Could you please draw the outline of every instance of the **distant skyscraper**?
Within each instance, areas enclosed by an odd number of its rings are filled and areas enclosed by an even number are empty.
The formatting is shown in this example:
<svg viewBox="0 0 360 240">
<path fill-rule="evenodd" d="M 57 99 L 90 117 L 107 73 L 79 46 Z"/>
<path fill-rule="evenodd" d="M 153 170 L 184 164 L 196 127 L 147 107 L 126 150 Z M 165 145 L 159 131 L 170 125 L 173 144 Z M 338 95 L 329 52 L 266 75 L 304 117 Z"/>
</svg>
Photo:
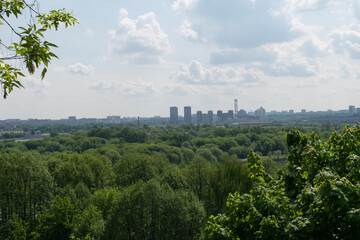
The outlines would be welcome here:
<svg viewBox="0 0 360 240">
<path fill-rule="evenodd" d="M 197 123 L 202 123 L 202 111 L 197 111 Z"/>
<path fill-rule="evenodd" d="M 228 113 L 228 118 L 230 119 L 234 119 L 234 111 L 233 110 L 229 110 Z"/>
<path fill-rule="evenodd" d="M 351 105 L 349 107 L 349 115 L 354 115 L 355 113 L 355 106 Z"/>
<path fill-rule="evenodd" d="M 217 116 L 219 123 L 221 121 L 222 117 L 222 112 L 223 111 L 219 110 L 217 112 Z"/>
<path fill-rule="evenodd" d="M 176 107 L 170 107 L 170 124 L 178 124 L 178 108 Z"/>
<path fill-rule="evenodd" d="M 238 100 L 236 99 L 234 99 L 234 110 L 235 118 L 239 117 L 238 116 Z"/>
<path fill-rule="evenodd" d="M 247 114 L 245 110 L 241 109 L 238 113 L 238 117 L 241 118 L 245 118 Z"/>
<path fill-rule="evenodd" d="M 209 110 L 208 113 L 208 119 L 210 124 L 214 123 L 213 122 L 213 111 Z"/>
<path fill-rule="evenodd" d="M 255 116 L 260 117 L 260 119 L 261 119 L 265 118 L 266 114 L 266 112 L 264 108 L 262 107 L 258 108 L 260 109 L 255 110 Z"/>
<path fill-rule="evenodd" d="M 193 121 L 191 121 L 192 117 L 191 112 L 191 107 L 189 106 L 185 106 L 184 109 L 184 123 L 189 124 Z"/>
</svg>

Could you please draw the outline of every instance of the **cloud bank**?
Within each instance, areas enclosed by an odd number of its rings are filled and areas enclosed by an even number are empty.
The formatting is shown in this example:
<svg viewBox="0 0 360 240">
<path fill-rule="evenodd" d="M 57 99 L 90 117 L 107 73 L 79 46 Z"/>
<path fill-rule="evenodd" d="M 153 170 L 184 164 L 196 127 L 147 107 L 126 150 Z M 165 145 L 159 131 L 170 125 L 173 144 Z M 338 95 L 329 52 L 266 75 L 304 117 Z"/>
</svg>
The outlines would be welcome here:
<svg viewBox="0 0 360 240">
<path fill-rule="evenodd" d="M 129 18 L 127 10 L 122 8 L 119 12 L 119 20 L 117 29 L 109 32 L 111 40 L 110 47 L 111 52 L 120 56 L 125 56 L 126 60 L 132 63 L 136 63 L 143 64 L 160 62 L 163 56 L 169 53 L 171 49 L 167 34 L 164 33 L 161 28 L 155 17 L 155 13 L 151 12 L 141 15 L 134 20 Z"/>
</svg>

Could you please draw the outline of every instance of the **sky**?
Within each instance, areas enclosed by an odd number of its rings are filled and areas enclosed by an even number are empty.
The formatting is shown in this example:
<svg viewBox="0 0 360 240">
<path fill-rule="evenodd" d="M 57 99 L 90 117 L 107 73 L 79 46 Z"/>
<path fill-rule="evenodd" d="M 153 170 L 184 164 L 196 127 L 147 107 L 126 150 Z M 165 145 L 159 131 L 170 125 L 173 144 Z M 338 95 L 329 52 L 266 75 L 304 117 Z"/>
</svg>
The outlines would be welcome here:
<svg viewBox="0 0 360 240">
<path fill-rule="evenodd" d="M 268 111 L 275 110 L 280 111 L 293 109 L 297 112 L 304 108 L 310 111 L 347 109 L 349 105 L 360 106 L 360 0 L 127 0 L 106 0 L 102 1 L 84 0 L 38 0 L 41 12 L 62 8 L 75 14 L 81 24 L 68 28 L 46 33 L 47 40 L 59 46 L 55 51 L 59 58 L 52 61 L 45 79 L 41 82 L 39 73 L 22 78 L 25 89 L 15 89 L 6 100 L 0 100 L 0 119 L 19 118 L 57 119 L 72 116 L 79 118 L 90 117 L 102 118 L 108 116 L 134 117 L 169 116 L 169 106 L 177 106 L 182 116 L 184 106 L 192 106 L 192 111 L 225 110 L 234 109 L 234 99 L 238 99 L 240 110 L 253 111 L 262 106 Z"/>
</svg>

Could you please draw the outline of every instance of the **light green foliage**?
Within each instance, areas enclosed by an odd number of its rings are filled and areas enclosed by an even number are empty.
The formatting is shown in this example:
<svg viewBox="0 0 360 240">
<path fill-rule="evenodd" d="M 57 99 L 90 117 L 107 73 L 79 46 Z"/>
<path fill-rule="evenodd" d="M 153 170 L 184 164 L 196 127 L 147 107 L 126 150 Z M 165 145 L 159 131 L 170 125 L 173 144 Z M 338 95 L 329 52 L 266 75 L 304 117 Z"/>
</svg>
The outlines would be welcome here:
<svg viewBox="0 0 360 240">
<path fill-rule="evenodd" d="M 66 197 L 64 198 L 57 196 L 54 201 L 49 210 L 47 210 L 43 213 L 38 216 L 38 224 L 33 234 L 35 239 L 43 240 L 41 239 L 65 240 L 69 239 L 73 231 L 74 225 L 75 216 L 80 212 L 76 204 L 71 203 L 70 199 Z"/>
<path fill-rule="evenodd" d="M 202 205 L 193 193 L 180 190 L 173 190 L 166 185 L 160 185 L 156 180 L 152 180 L 146 183 L 139 182 L 124 189 L 121 193 L 117 201 L 116 207 L 112 211 L 111 217 L 106 229 L 105 239 L 140 239 L 144 240 L 149 239 L 194 239 L 200 232 L 205 213 Z"/>
<path fill-rule="evenodd" d="M 225 211 L 227 198 L 231 192 L 239 192 L 230 196 L 232 203 L 228 203 L 235 215 L 223 214 L 213 219 L 223 234 L 217 236 L 232 235 L 222 224 L 227 219 L 235 223 L 242 215 L 247 217 L 242 226 L 248 228 L 247 237 L 253 239 L 252 230 L 260 232 L 255 236 L 283 239 L 290 233 L 296 235 L 303 223 L 307 226 L 318 218 L 326 220 L 326 209 L 336 209 L 337 204 L 330 208 L 324 205 L 326 201 L 311 205 L 314 213 L 312 219 L 307 211 L 310 203 L 302 204 L 299 212 L 295 211 L 294 203 L 299 199 L 314 202 L 313 195 L 317 198 L 336 188 L 344 192 L 344 202 L 359 197 L 350 185 L 346 193 L 344 187 L 359 180 L 358 142 L 351 140 L 357 135 L 352 132 L 343 144 L 344 138 L 333 136 L 331 148 L 314 137 L 305 138 L 295 132 L 288 135 L 294 147 L 290 158 L 294 163 L 287 166 L 276 180 L 271 180 L 270 174 L 274 169 L 274 163 L 268 158 L 261 160 L 253 155 L 249 160 L 248 166 L 253 174 L 250 181 L 248 170 L 240 156 L 247 157 L 250 153 L 250 149 L 261 145 L 262 137 L 271 143 L 271 151 L 283 157 L 287 150 L 282 148 L 286 141 L 284 127 L 231 127 L 220 130 L 214 135 L 215 125 L 188 125 L 162 129 L 151 126 L 147 130 L 115 125 L 102 127 L 88 125 L 80 128 L 92 130 L 75 132 L 68 136 L 60 135 L 21 143 L 7 140 L 0 142 L 0 239 L 12 238 L 45 239 L 60 236 L 67 239 L 197 239 L 207 216 Z M 30 131 L 76 131 L 79 127 L 47 126 L 23 127 Z M 308 183 L 312 181 L 321 184 L 329 177 L 330 181 L 327 188 L 320 193 L 318 187 Z M 357 207 L 351 207 L 352 221 L 356 223 L 358 216 Z M 328 158 L 340 159 L 330 169 Z M 240 203 L 246 206 L 241 214 L 237 213 Z M 305 232 L 311 232 L 308 227 L 302 227 Z M 260 187 L 249 192 L 253 185 Z M 349 150 L 355 154 L 347 158 Z M 352 225 L 340 218 L 341 223 Z M 320 167 L 324 174 L 318 176 Z M 314 164 L 313 158 L 317 159 L 318 166 Z M 348 209 L 346 203 L 341 209 Z M 54 201 L 54 194 L 59 196 Z"/>
<path fill-rule="evenodd" d="M 101 211 L 96 208 L 95 206 L 91 205 L 89 205 L 88 209 L 85 210 L 80 214 L 75 217 L 74 230 L 74 236 L 75 236 L 82 239 L 89 235 L 94 237 L 94 239 L 101 239 L 105 229 L 105 221 L 103 220 Z"/>
<path fill-rule="evenodd" d="M 57 30 L 60 24 L 64 24 L 65 28 L 75 25 L 78 21 L 72 14 L 67 12 L 63 9 L 53 10 L 47 13 L 40 13 L 37 8 L 37 1 L 13 0 L 2 0 L 0 3 L 0 26 L 9 28 L 7 29 L 16 36 L 18 40 L 13 40 L 9 43 L 0 38 L 0 49 L 5 52 L 5 56 L 0 57 L 0 80 L 3 90 L 3 98 L 5 98 L 12 92 L 14 88 L 24 87 L 18 77 L 25 77 L 21 70 L 5 62 L 14 61 L 22 61 L 30 74 L 34 74 L 36 69 L 43 65 L 43 69 L 41 75 L 42 80 L 47 72 L 48 65 L 52 59 L 58 57 L 52 52 L 52 48 L 56 48 L 56 45 L 44 40 L 44 33 L 53 28 Z M 14 26 L 10 19 L 15 19 L 28 14 L 29 16 L 29 23 L 25 26 Z"/>
<path fill-rule="evenodd" d="M 278 179 L 273 179 L 265 170 L 258 156 L 253 153 L 248 159 L 247 166 L 254 185 L 249 194 L 241 195 L 237 193 L 231 194 L 228 199 L 226 212 L 210 219 L 205 230 L 208 239 L 357 239 L 360 235 L 360 201 L 359 171 L 360 139 L 360 128 L 358 124 L 353 128 L 347 127 L 342 135 L 334 132 L 328 142 L 324 143 L 314 134 L 309 137 L 303 136 L 297 131 L 290 132 L 287 136 L 287 143 L 292 149 L 288 158 L 288 165 L 278 173 Z"/>
<path fill-rule="evenodd" d="M 81 182 L 85 184 L 90 191 L 100 188 L 110 186 L 114 183 L 115 176 L 112 170 L 111 162 L 107 158 L 103 156 L 95 156 L 87 154 L 68 154 L 63 153 L 52 156 L 55 157 L 48 163 L 52 165 L 48 168 L 53 169 L 54 172 L 52 173 L 55 179 L 56 184 L 60 187 L 64 187 L 69 184 L 74 187 Z"/>
<path fill-rule="evenodd" d="M 27 234 L 27 227 L 26 222 L 19 218 L 18 215 L 14 214 L 13 214 L 12 218 L 9 220 L 8 233 L 8 238 L 7 236 L 6 240 L 26 240 Z"/>
<path fill-rule="evenodd" d="M 114 166 L 114 171 L 116 174 L 116 182 L 117 186 L 121 187 L 125 187 L 135 183 L 141 180 L 144 181 L 148 181 L 151 179 L 156 177 L 159 169 L 156 166 L 160 161 L 151 156 L 143 154 L 139 154 L 131 153 L 132 154 L 127 154 L 122 157 Z"/>
<path fill-rule="evenodd" d="M 54 188 L 53 179 L 48 170 L 45 163 L 38 153 L 19 153 L 17 154 L 0 154 L 0 211 L 1 215 L 0 228 L 15 214 L 21 218 L 31 224 L 34 224 L 36 215 L 41 211 L 41 204 L 45 203 L 51 199 Z"/>
<path fill-rule="evenodd" d="M 210 177 L 212 174 L 212 170 L 211 165 L 206 159 L 202 157 L 197 155 L 198 156 L 195 156 L 191 163 L 186 166 L 185 172 L 190 189 L 198 196 L 200 200 L 203 200 L 207 194 L 208 184 L 209 186 Z"/>
<path fill-rule="evenodd" d="M 103 188 L 105 189 L 100 189 L 94 192 L 94 193 L 91 199 L 91 204 L 101 211 L 103 219 L 107 220 L 109 217 L 111 213 L 112 209 L 115 205 L 119 196 L 120 192 L 120 191 L 114 188 Z"/>
<path fill-rule="evenodd" d="M 247 193 L 250 189 L 251 183 L 248 177 L 248 171 L 244 163 L 235 157 L 234 155 L 229 157 L 229 154 L 224 154 L 222 164 L 219 163 L 213 166 L 213 173 L 210 179 L 208 190 L 208 196 L 204 200 L 204 204 L 207 211 L 208 215 L 212 214 L 216 214 L 223 211 L 225 206 L 226 201 L 229 194 L 234 192 Z"/>
</svg>

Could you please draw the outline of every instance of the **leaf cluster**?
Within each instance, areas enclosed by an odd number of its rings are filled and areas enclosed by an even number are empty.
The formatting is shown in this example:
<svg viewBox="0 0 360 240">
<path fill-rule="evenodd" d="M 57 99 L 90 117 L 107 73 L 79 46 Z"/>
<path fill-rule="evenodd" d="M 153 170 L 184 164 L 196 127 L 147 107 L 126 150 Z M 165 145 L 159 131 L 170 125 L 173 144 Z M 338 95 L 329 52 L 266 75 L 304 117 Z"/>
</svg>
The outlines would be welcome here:
<svg viewBox="0 0 360 240">
<path fill-rule="evenodd" d="M 12 92 L 14 88 L 19 88 L 23 87 L 18 77 L 25 77 L 21 69 L 16 68 L 11 64 L 5 63 L 11 61 L 22 61 L 30 74 L 34 74 L 36 69 L 43 65 L 40 79 L 44 79 L 47 71 L 48 65 L 53 58 L 58 58 L 53 52 L 52 48 L 57 48 L 56 45 L 45 40 L 44 33 L 53 28 L 58 31 L 60 24 L 64 24 L 65 28 L 69 26 L 73 26 L 78 23 L 72 12 L 66 12 L 65 9 L 53 10 L 47 13 L 40 13 L 36 7 L 38 2 L 34 1 L 30 3 L 24 0 L 8 0 L 4 1 L 0 1 L 0 25 L 6 26 L 18 37 L 18 41 L 12 41 L 6 46 L 0 38 L 0 46 L 4 47 L 8 54 L 0 58 L 0 81 L 3 91 L 3 99 L 7 98 L 8 94 Z M 9 20 L 12 16 L 16 19 L 27 13 L 30 15 L 29 23 L 25 26 L 21 26 L 15 27 Z"/>
<path fill-rule="evenodd" d="M 287 136 L 287 144 L 292 147 L 288 160 L 288 165 L 279 171 L 277 180 L 265 172 L 259 157 L 252 153 L 248 159 L 247 166 L 250 172 L 249 176 L 253 181 L 253 187 L 249 194 L 242 195 L 235 193 L 229 196 L 225 213 L 210 217 L 205 231 L 207 238 L 212 239 L 356 239 L 360 234 L 359 226 L 360 222 L 360 184 L 359 166 L 360 142 L 360 128 L 358 124 L 352 128 L 346 127 L 342 134 L 333 133 L 329 141 L 324 143 L 315 135 L 303 136 L 297 131 L 291 131 Z"/>
</svg>

